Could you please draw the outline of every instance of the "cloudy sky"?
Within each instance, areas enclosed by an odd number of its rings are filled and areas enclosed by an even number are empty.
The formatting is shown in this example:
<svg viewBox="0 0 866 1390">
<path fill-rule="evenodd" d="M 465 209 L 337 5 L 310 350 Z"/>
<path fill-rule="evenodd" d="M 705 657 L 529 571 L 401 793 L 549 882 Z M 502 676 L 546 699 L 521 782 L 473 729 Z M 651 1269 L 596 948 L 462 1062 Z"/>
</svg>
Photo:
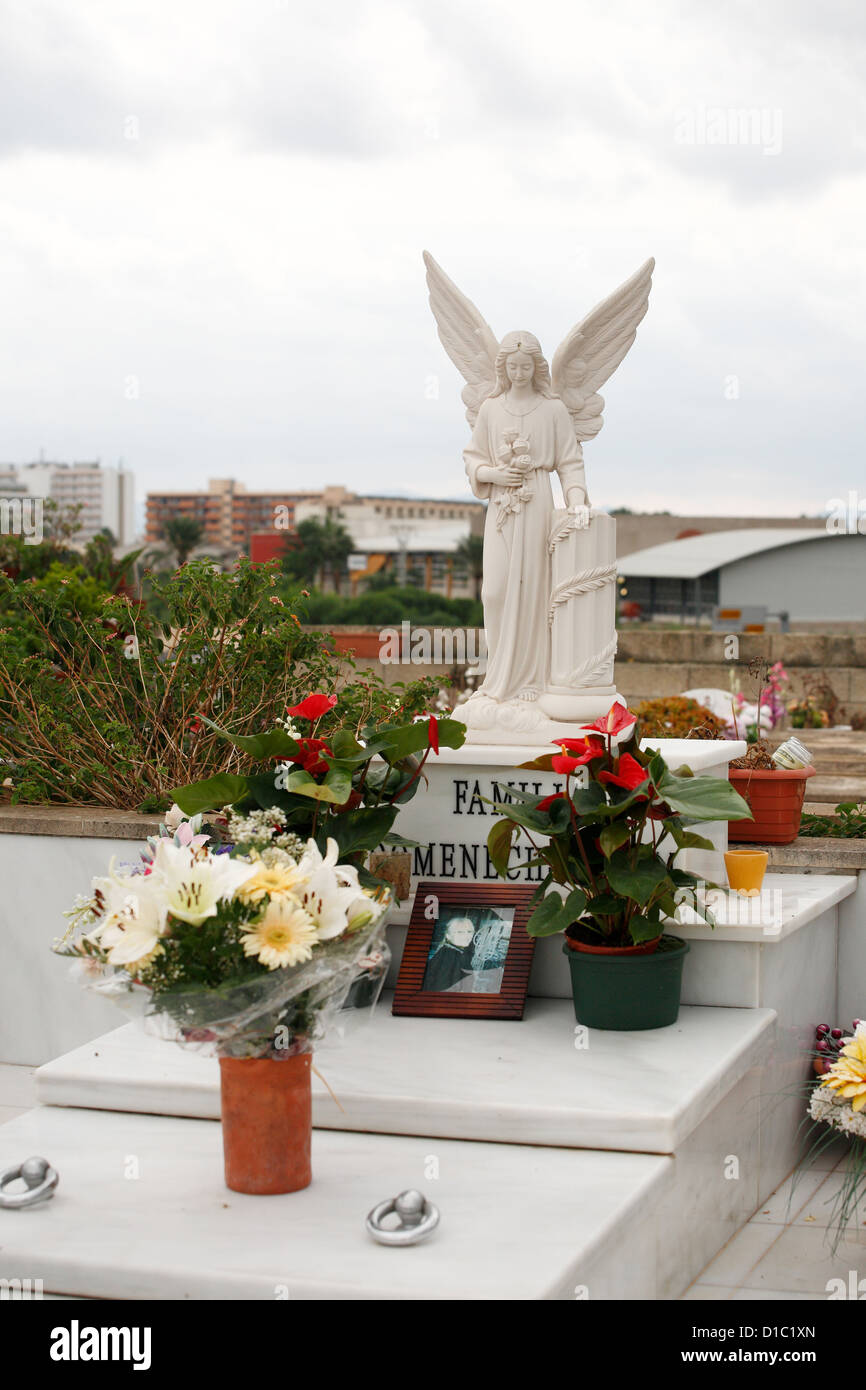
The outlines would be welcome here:
<svg viewBox="0 0 866 1390">
<path fill-rule="evenodd" d="M 593 500 L 636 508 L 778 514 L 816 513 L 853 487 L 866 496 L 863 437 L 866 312 L 866 12 L 859 0 L 726 0 L 587 3 L 583 0 L 332 0 L 320 7 L 294 0 L 0 0 L 0 460 L 122 458 L 136 473 L 137 489 L 202 486 L 210 476 L 239 476 L 251 487 L 315 488 L 327 481 L 358 489 L 460 497 L 466 490 L 461 455 L 467 436 L 458 375 L 439 344 L 426 299 L 420 250 L 427 246 L 500 335 L 515 327 L 536 331 L 550 357 L 567 329 L 648 257 L 658 260 L 649 312 L 630 355 L 606 389 L 606 427 L 585 452 Z"/>
</svg>

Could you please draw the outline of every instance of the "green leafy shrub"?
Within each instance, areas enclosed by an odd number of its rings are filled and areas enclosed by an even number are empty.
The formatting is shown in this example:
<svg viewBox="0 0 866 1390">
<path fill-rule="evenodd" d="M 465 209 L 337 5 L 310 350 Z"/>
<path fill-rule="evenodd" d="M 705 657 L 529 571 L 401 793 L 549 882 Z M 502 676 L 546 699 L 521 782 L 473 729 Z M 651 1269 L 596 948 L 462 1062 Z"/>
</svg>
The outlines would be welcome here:
<svg viewBox="0 0 866 1390">
<path fill-rule="evenodd" d="M 13 801 L 95 805 L 156 810 L 169 806 L 171 788 L 236 768 L 238 753 L 202 720 L 211 719 L 233 735 L 254 735 L 272 727 L 290 704 L 314 689 L 345 687 L 347 717 L 362 726 L 391 718 L 398 707 L 408 716 L 426 710 L 435 684 L 428 680 L 391 688 L 372 674 L 356 682 L 351 659 L 336 654 L 328 634 L 303 631 L 298 614 L 277 593 L 274 566 L 256 566 L 243 559 L 232 574 L 217 573 L 208 561 L 194 561 L 167 578 L 154 580 L 154 606 L 145 605 L 125 594 L 97 593 L 76 574 L 18 584 L 0 573 L 0 780 L 11 779 Z"/>
</svg>

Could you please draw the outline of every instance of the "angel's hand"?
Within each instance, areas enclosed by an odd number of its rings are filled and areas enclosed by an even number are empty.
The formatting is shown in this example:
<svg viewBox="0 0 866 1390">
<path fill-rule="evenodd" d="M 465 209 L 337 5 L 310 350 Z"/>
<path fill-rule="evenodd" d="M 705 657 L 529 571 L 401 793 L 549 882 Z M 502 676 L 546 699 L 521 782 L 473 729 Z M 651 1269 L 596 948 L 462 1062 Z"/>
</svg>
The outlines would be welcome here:
<svg viewBox="0 0 866 1390">
<path fill-rule="evenodd" d="M 570 515 L 574 517 L 577 529 L 588 529 L 591 517 L 591 511 L 589 506 L 585 504 L 578 504 L 576 505 L 570 505 L 568 509 Z"/>
<path fill-rule="evenodd" d="M 524 481 L 524 472 L 516 467 L 503 465 L 498 467 L 483 465 L 477 469 L 477 476 L 480 481 L 507 488 L 518 486 Z"/>
</svg>

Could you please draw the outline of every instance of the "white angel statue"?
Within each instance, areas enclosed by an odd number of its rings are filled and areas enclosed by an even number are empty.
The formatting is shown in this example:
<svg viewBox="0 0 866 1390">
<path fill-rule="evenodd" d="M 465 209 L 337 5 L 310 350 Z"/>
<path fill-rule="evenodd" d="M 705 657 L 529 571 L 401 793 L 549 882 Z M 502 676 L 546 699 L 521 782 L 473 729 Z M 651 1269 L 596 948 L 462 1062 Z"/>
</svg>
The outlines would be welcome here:
<svg viewBox="0 0 866 1390">
<path fill-rule="evenodd" d="M 574 529 L 587 527 L 591 518 L 581 443 L 600 432 L 604 402 L 598 391 L 628 353 L 647 308 L 654 260 L 650 260 L 570 331 L 554 355 L 552 375 L 535 335 L 524 331 L 509 332 L 500 343 L 473 304 L 461 293 L 428 252 L 424 252 L 430 300 L 442 345 L 467 382 L 462 394 L 473 433 L 463 458 L 474 495 L 489 502 L 485 526 L 482 595 L 488 654 L 487 673 L 482 685 L 462 708 L 471 724 L 470 705 L 480 699 L 504 705 L 538 701 L 548 678 L 548 615 L 550 592 L 548 544 L 554 505 L 550 473 L 557 472 Z"/>
</svg>

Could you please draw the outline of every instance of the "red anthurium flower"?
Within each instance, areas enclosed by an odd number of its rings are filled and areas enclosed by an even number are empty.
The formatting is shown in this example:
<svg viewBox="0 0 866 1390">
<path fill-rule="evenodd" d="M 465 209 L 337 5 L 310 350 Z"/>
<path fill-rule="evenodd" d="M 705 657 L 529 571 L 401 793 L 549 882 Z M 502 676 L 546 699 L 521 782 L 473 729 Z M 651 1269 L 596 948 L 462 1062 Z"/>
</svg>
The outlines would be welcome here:
<svg viewBox="0 0 866 1390">
<path fill-rule="evenodd" d="M 569 739 L 553 740 L 557 745 L 575 755 L 588 755 L 586 759 L 588 761 L 593 757 L 600 757 L 605 755 L 606 750 L 603 741 L 597 738 L 587 739 Z"/>
<path fill-rule="evenodd" d="M 585 758 L 579 759 L 567 754 L 560 754 L 558 755 L 553 755 L 551 761 L 552 769 L 562 775 L 570 775 L 576 773 L 588 760 Z"/>
<path fill-rule="evenodd" d="M 322 754 L 332 755 L 332 750 L 324 740 L 317 738 L 303 738 L 298 741 L 299 750 L 292 760 L 306 770 L 313 777 L 324 775 L 329 769 L 329 765 L 324 759 Z"/>
<path fill-rule="evenodd" d="M 439 754 L 439 746 L 438 723 L 435 716 L 430 716 L 428 723 L 428 729 L 429 745 L 435 754 Z"/>
<path fill-rule="evenodd" d="M 291 716 L 314 720 L 318 718 L 336 705 L 337 701 L 337 696 L 320 693 L 311 693 L 307 698 L 294 707 L 287 707 L 287 713 Z"/>
<path fill-rule="evenodd" d="M 549 811 L 552 805 L 556 801 L 565 799 L 563 793 L 553 793 L 542 800 L 537 806 L 537 810 L 542 811 Z"/>
<path fill-rule="evenodd" d="M 626 753 L 621 756 L 618 760 L 616 772 L 604 771 L 598 773 L 598 780 L 630 790 L 633 790 L 647 780 L 648 775 L 647 770 L 638 763 L 631 755 Z"/>
<path fill-rule="evenodd" d="M 585 765 L 594 760 L 605 756 L 604 747 L 600 740 L 595 739 L 587 741 L 576 739 L 558 741 L 563 753 L 552 756 L 552 767 L 555 772 L 568 774 L 573 773 L 580 767 Z"/>
<path fill-rule="evenodd" d="M 636 722 L 636 715 L 619 702 L 615 702 L 607 715 L 603 716 L 587 727 L 606 735 L 617 735 Z"/>
</svg>

